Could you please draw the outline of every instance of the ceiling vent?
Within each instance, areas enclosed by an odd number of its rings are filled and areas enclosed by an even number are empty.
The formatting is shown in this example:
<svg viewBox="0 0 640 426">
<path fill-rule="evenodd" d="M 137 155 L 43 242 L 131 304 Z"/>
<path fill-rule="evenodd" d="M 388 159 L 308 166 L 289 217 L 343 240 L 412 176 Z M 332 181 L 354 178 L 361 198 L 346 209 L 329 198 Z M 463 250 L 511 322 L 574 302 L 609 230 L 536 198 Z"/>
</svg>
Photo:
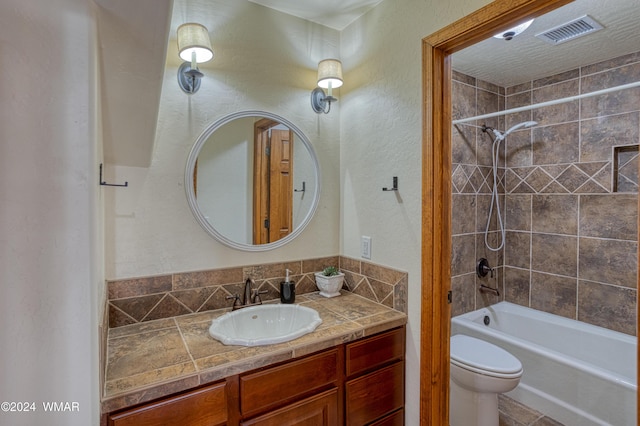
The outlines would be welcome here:
<svg viewBox="0 0 640 426">
<path fill-rule="evenodd" d="M 560 44 L 574 39 L 597 31 L 604 28 L 590 16 L 586 15 L 585 16 L 578 18 L 566 23 L 541 33 L 534 36 L 554 45 Z"/>
</svg>

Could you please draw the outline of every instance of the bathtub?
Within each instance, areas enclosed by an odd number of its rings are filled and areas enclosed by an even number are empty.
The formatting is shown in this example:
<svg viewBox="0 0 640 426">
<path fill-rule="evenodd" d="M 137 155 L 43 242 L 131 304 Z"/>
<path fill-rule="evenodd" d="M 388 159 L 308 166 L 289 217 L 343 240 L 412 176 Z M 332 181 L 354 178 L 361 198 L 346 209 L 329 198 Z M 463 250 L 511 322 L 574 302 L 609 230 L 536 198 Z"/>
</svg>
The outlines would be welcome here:
<svg viewBox="0 0 640 426">
<path fill-rule="evenodd" d="M 452 335 L 465 334 L 488 341 L 507 350 L 523 362 L 524 372 L 520 384 L 506 395 L 568 426 L 603 425 L 626 426 L 636 426 L 636 368 L 637 338 L 632 336 L 506 302 L 500 303 L 452 318 Z"/>
</svg>

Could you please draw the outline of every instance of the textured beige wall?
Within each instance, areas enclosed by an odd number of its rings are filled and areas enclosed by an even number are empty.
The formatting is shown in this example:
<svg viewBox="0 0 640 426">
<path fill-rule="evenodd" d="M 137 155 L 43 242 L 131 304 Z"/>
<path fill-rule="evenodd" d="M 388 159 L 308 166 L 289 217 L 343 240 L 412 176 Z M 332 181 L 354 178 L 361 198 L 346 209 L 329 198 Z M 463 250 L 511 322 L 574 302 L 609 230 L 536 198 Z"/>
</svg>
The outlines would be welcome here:
<svg viewBox="0 0 640 426">
<path fill-rule="evenodd" d="M 421 277 L 421 104 L 421 39 L 490 2 L 488 1 L 443 1 L 386 0 L 342 32 L 342 58 L 346 71 L 340 102 L 341 122 L 340 142 L 341 158 L 341 255 L 360 258 L 360 236 L 372 236 L 372 261 L 409 272 L 408 299 L 407 372 L 406 377 L 407 425 L 419 425 L 419 340 Z M 383 192 L 381 188 L 391 186 L 393 176 L 398 176 L 399 192 Z"/>
<path fill-rule="evenodd" d="M 340 33 L 327 28 L 261 8 L 248 2 L 220 2 L 219 29 L 213 40 L 217 58 L 202 68 L 206 75 L 199 93 L 190 97 L 181 92 L 176 83 L 177 57 L 174 46 L 169 47 L 153 163 L 149 169 L 117 168 L 116 181 L 129 180 L 130 189 L 107 194 L 107 278 L 112 279 L 340 254 L 360 259 L 360 235 L 372 236 L 372 262 L 409 272 L 407 362 L 407 424 L 419 424 L 419 372 L 421 176 L 421 39 L 488 3 L 484 0 L 454 1 L 386 0 Z M 184 163 L 191 145 L 208 124 L 228 113 L 247 109 L 264 109 L 286 117 L 303 130 L 311 140 L 319 157 L 323 190 L 318 211 L 308 228 L 295 240 L 283 248 L 263 253 L 246 253 L 227 248 L 205 235 L 193 218 L 185 200 L 183 184 Z M 318 60 L 338 54 L 344 63 L 345 85 L 336 92 L 339 101 L 328 115 L 315 115 L 309 105 L 309 92 L 315 85 L 315 67 Z M 391 185 L 392 176 L 399 176 L 400 192 L 382 192 L 380 188 Z M 264 34 L 259 23 L 266 21 L 276 24 L 281 31 Z"/>
<path fill-rule="evenodd" d="M 40 424 L 78 426 L 97 424 L 99 412 L 98 353 L 98 321 L 104 301 L 103 288 L 98 170 L 100 147 L 98 111 L 97 42 L 94 3 L 86 0 L 35 1 L 5 0 L 0 3 L 0 110 L 0 261 L 0 348 L 0 401 L 34 403 L 35 412 L 0 412 L 0 424 L 17 426 Z M 48 401 L 79 403 L 79 412 L 45 413 L 42 403 Z"/>
<path fill-rule="evenodd" d="M 129 181 L 129 189 L 110 191 L 106 194 L 107 226 L 107 279 L 114 279 L 251 264 L 338 254 L 339 191 L 339 145 L 340 116 L 338 107 L 330 115 L 315 115 L 310 106 L 309 95 L 315 84 L 317 62 L 324 57 L 339 55 L 339 32 L 247 2 L 225 2 L 216 10 L 216 23 L 209 24 L 215 53 L 214 60 L 200 66 L 205 75 L 199 91 L 193 95 L 183 93 L 175 80 L 179 63 L 174 40 L 170 41 L 164 79 L 153 161 L 150 168 L 132 168 L 120 167 L 115 170 L 114 181 Z M 305 231 L 296 239 L 282 248 L 260 253 L 244 252 L 228 248 L 207 235 L 197 223 L 188 207 L 184 187 L 184 171 L 188 154 L 197 137 L 210 125 L 227 114 L 245 110 L 265 110 L 287 118 L 308 136 L 319 158 L 322 176 L 321 185 L 323 189 L 317 213 Z"/>
</svg>

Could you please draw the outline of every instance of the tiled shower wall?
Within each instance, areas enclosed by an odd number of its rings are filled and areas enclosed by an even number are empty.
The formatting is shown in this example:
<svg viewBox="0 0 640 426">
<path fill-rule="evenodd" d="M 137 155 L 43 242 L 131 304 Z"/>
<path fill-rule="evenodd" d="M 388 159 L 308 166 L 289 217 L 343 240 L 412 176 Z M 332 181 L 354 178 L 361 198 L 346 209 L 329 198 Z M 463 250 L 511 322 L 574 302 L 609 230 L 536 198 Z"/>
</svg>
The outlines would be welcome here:
<svg viewBox="0 0 640 426">
<path fill-rule="evenodd" d="M 498 120 L 456 125 L 453 129 L 453 231 L 452 284 L 454 292 L 453 315 L 469 311 L 499 300 L 504 300 L 635 335 L 636 331 L 638 176 L 638 145 L 640 141 L 640 87 L 509 115 Z M 453 89 L 454 119 L 523 106 L 594 91 L 640 80 L 640 52 L 512 87 L 500 88 L 454 72 Z M 492 174 L 487 166 L 490 162 L 491 140 L 475 126 L 485 124 L 504 130 L 520 122 L 534 120 L 539 123 L 535 128 L 515 132 L 507 138 L 500 165 L 500 199 L 507 232 L 504 250 L 494 253 L 487 251 L 483 242 Z M 475 263 L 478 257 L 486 257 L 497 269 L 494 278 L 484 278 L 485 285 L 498 286 L 500 297 L 477 292 L 480 279 L 475 276 Z M 497 242 L 497 232 L 492 232 L 489 240 Z M 490 229 L 496 230 L 495 219 Z"/>
<path fill-rule="evenodd" d="M 267 293 L 260 295 L 263 301 L 279 299 L 279 283 L 284 280 L 285 270 L 290 269 L 290 279 L 296 282 L 296 293 L 301 294 L 317 291 L 314 274 L 328 266 L 338 266 L 345 275 L 344 289 L 384 305 L 406 313 L 406 299 L 408 279 L 408 273 L 342 256 L 321 258 L 202 271 L 177 273 L 158 276 L 112 281 L 107 282 L 108 300 L 108 322 L 110 328 L 136 323 L 206 311 L 231 307 L 233 301 L 226 298 L 235 294 L 241 295 L 247 278 L 253 279 L 256 288 Z"/>
</svg>

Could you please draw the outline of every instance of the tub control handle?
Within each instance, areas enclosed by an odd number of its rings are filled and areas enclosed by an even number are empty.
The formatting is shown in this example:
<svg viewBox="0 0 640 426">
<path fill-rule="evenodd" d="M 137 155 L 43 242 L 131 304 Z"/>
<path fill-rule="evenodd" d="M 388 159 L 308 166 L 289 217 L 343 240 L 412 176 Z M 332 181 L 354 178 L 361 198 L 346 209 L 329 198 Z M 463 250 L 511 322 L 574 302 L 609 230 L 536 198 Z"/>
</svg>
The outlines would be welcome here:
<svg viewBox="0 0 640 426">
<path fill-rule="evenodd" d="M 485 258 L 480 258 L 478 261 L 477 265 L 476 270 L 478 277 L 482 278 L 486 276 L 489 272 L 492 279 L 494 276 L 493 268 L 490 267 L 489 264 L 488 260 Z"/>
</svg>

